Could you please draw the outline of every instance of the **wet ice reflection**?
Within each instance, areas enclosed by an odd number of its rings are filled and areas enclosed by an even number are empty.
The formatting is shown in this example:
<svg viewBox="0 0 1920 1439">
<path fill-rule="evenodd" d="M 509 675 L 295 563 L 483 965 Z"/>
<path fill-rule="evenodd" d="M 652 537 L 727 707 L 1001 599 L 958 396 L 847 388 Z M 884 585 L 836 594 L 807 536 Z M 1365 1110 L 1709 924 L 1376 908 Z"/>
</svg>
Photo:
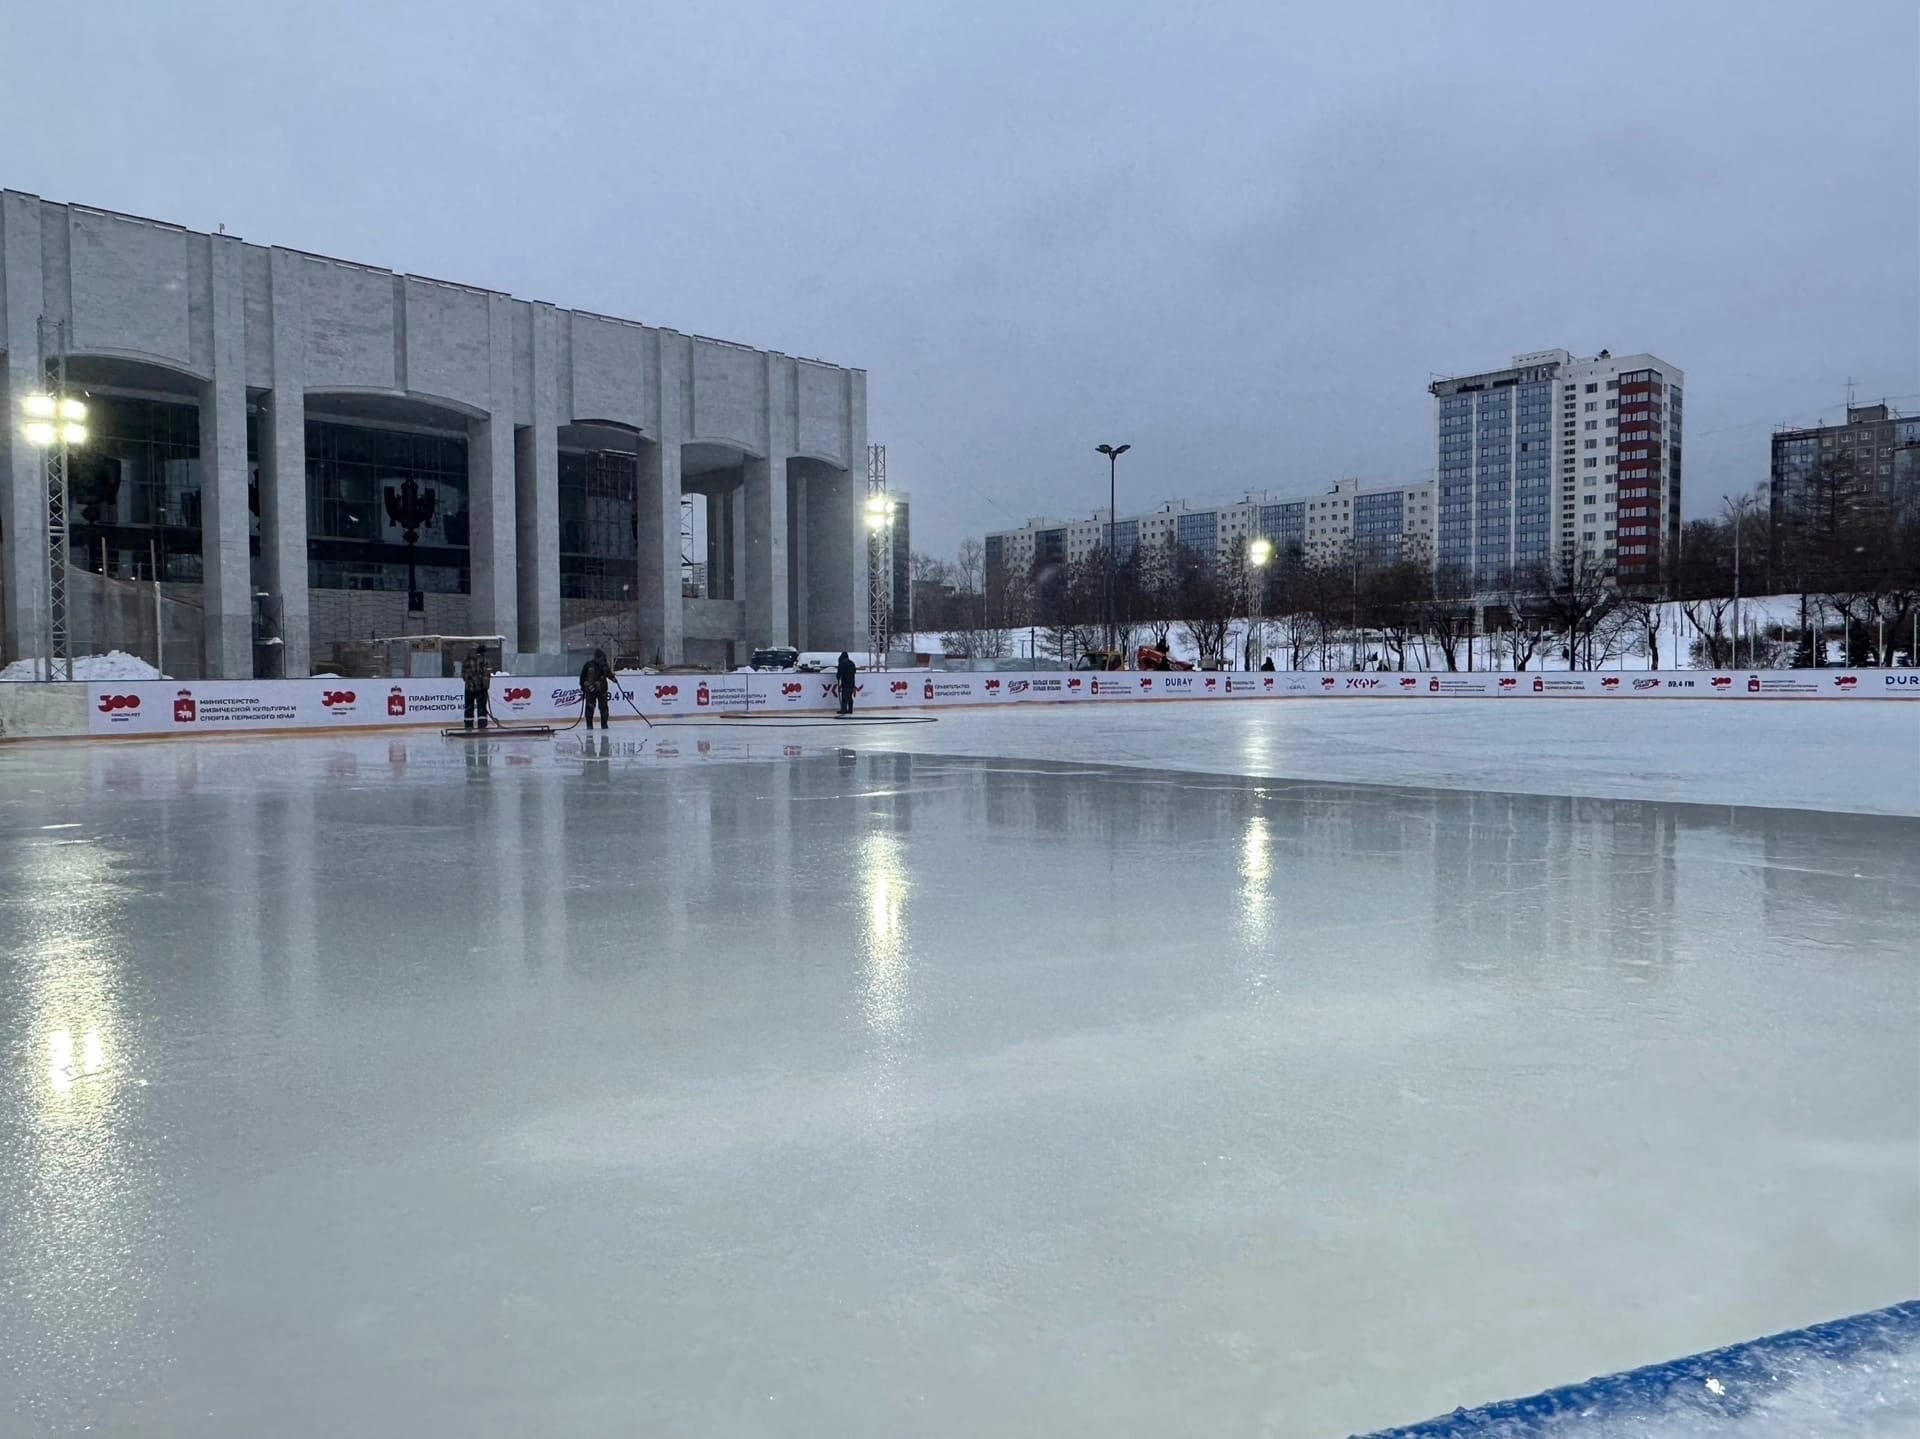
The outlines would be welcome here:
<svg viewBox="0 0 1920 1439">
<path fill-rule="evenodd" d="M 1283 1410 L 1305 1432 L 1346 1433 L 1875 1304 L 1914 1258 L 1912 928 L 1920 882 L 1915 820 L 1348 786 L 837 749 L 789 754 L 680 735 L 675 752 L 370 740 L 0 753 L 19 817 L 0 830 L 0 951 L 28 958 L 0 971 L 0 1410 L 50 1430 L 362 1433 L 366 1404 L 414 1433 L 526 1434 L 559 1408 L 677 1432 L 1249 1432 Z M 56 850 L 40 826 L 79 814 L 85 843 Z"/>
<path fill-rule="evenodd" d="M 889 1040 L 898 1039 L 903 1031 L 907 1000 L 907 940 L 905 922 L 908 881 L 901 840 L 889 833 L 879 832 L 869 834 L 860 844 L 860 866 L 865 895 L 865 927 L 862 944 L 864 1007 L 867 1023 L 877 1035 Z"/>
</svg>

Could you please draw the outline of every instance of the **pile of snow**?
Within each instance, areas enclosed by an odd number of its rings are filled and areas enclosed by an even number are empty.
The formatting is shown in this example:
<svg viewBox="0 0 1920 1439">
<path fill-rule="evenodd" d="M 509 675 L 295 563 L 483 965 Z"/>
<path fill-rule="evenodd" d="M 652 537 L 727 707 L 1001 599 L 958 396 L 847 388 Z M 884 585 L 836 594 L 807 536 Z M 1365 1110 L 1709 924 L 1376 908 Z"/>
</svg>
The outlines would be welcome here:
<svg viewBox="0 0 1920 1439">
<path fill-rule="evenodd" d="M 151 664 L 136 656 L 114 650 L 102 655 L 75 656 L 72 661 L 73 678 L 77 681 L 108 681 L 164 679 L 170 678 Z M 31 681 L 41 678 L 45 672 L 46 661 L 34 658 L 22 658 L 0 669 L 0 681 Z"/>
</svg>

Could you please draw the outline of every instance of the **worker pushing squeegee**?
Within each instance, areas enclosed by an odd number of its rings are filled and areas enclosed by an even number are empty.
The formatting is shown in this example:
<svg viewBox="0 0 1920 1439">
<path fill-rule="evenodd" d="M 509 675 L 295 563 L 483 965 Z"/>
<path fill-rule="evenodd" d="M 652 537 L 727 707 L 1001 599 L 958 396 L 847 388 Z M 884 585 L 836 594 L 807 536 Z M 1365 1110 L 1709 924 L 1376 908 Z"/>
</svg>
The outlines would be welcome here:
<svg viewBox="0 0 1920 1439">
<path fill-rule="evenodd" d="M 476 644 L 470 650 L 463 663 L 462 670 L 465 691 L 464 702 L 464 728 L 469 731 L 475 730 L 477 717 L 479 730 L 484 731 L 488 728 L 490 713 L 489 694 L 493 672 L 483 645 Z"/>
</svg>

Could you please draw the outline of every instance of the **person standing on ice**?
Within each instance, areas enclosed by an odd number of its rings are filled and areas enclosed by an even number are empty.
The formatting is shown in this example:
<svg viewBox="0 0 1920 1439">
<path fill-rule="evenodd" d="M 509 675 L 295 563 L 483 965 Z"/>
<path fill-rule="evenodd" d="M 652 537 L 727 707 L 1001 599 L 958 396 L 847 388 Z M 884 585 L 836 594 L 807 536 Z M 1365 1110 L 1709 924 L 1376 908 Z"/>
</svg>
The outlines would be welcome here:
<svg viewBox="0 0 1920 1439">
<path fill-rule="evenodd" d="M 597 648 L 580 673 L 580 685 L 587 729 L 593 729 L 593 716 L 597 704 L 602 730 L 610 729 L 609 710 L 609 692 L 614 676 L 604 651 Z"/>
<path fill-rule="evenodd" d="M 474 730 L 477 716 L 479 729 L 483 731 L 488 728 L 490 682 L 493 674 L 483 646 L 476 645 L 469 652 L 463 664 L 462 672 L 465 688 L 464 722 L 466 730 Z"/>
<path fill-rule="evenodd" d="M 850 716 L 853 712 L 854 697 L 857 684 L 857 667 L 845 650 L 839 654 L 836 668 L 839 698 L 839 716 Z"/>
</svg>

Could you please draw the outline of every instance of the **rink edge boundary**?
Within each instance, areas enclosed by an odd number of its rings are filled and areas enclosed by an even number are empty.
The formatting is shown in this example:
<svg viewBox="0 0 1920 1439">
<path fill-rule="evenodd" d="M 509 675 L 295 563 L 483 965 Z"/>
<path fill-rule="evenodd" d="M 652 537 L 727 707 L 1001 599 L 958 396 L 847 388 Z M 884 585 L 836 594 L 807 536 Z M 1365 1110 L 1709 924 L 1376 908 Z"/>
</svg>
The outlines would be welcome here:
<svg viewBox="0 0 1920 1439">
<path fill-rule="evenodd" d="M 887 713 L 936 714 L 946 712 L 1042 708 L 1065 709 L 1117 706 L 1241 703 L 1471 701 L 1500 703 L 1586 701 L 1618 704 L 1621 695 L 1564 693 L 1524 694 L 1399 693 L 1385 691 L 1347 694 L 1227 694 L 1210 696 L 1140 695 L 1123 698 L 1028 698 L 1013 706 L 1002 700 L 963 701 L 924 706 L 879 705 Z M 55 708 L 77 712 L 59 715 L 60 728 L 28 728 L 24 733 L 5 726 L 7 706 L 0 704 L 0 744 L 76 740 L 118 743 L 244 736 L 300 738 L 336 734 L 418 733 L 446 726 L 447 716 L 388 724 L 219 727 L 151 733 L 101 734 L 89 730 L 85 695 Z M 1673 704 L 1782 703 L 1836 703 L 1837 696 L 1789 694 L 1660 694 L 1644 696 L 1640 700 Z M 710 718 L 761 723 L 776 729 L 780 717 L 813 718 L 834 713 L 830 707 L 808 707 L 755 713 L 711 711 Z M 1848 704 L 1920 702 L 1920 694 L 1861 693 L 1843 697 Z M 68 687 L 21 680 L 0 685 L 0 691 L 32 685 L 37 698 L 56 698 L 48 692 Z M 669 709 L 645 716 L 645 720 L 685 722 L 698 717 Z M 613 714 L 612 718 L 626 725 L 643 721 L 640 716 Z M 565 724 L 566 720 L 547 719 L 526 723 Z M 511 731 L 519 721 L 514 719 L 501 726 Z M 100 682 L 74 682 L 73 688 Z"/>
<path fill-rule="evenodd" d="M 1719 1420 L 1742 1418 L 1773 1393 L 1792 1386 L 1806 1361 L 1844 1365 L 1920 1343 L 1920 1299 L 1883 1308 L 1541 1392 L 1366 1435 L 1364 1439 L 1516 1439 L 1539 1433 L 1569 1434 L 1569 1421 L 1602 1423 L 1622 1418 L 1677 1420 L 1692 1415 Z"/>
</svg>

